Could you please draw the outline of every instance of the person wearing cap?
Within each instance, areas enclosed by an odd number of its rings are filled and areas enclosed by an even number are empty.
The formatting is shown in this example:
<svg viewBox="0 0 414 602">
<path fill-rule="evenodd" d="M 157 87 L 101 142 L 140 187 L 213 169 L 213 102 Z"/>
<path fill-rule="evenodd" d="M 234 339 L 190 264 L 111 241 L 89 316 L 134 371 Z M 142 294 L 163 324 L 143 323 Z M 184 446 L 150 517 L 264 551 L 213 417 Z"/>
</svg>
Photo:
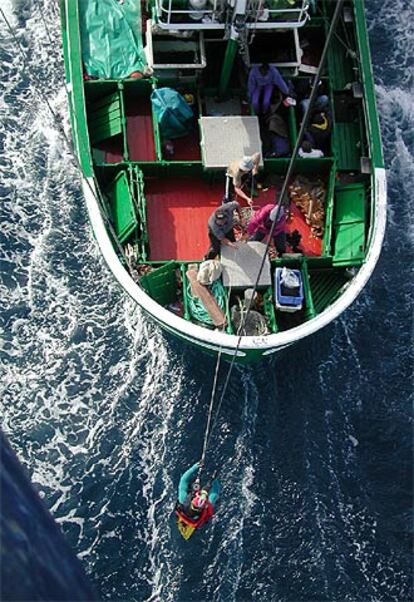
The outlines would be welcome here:
<svg viewBox="0 0 414 602">
<path fill-rule="evenodd" d="M 241 159 L 233 161 L 229 164 L 226 173 L 226 177 L 231 180 L 236 194 L 243 199 L 250 205 L 252 205 L 252 198 L 247 195 L 241 188 L 251 183 L 253 177 L 258 173 L 260 161 L 260 153 L 258 152 L 250 156 L 245 156 Z"/>
<path fill-rule="evenodd" d="M 254 213 L 247 227 L 247 232 L 250 241 L 262 241 L 265 237 L 269 235 L 273 224 L 271 212 L 275 209 L 275 204 L 268 204 L 263 207 Z M 277 221 L 273 229 L 272 238 L 277 251 L 279 255 L 284 253 L 286 250 L 286 234 L 285 230 L 286 226 L 286 216 L 285 209 L 281 206 Z"/>
<path fill-rule="evenodd" d="M 231 202 L 228 202 L 215 209 L 208 221 L 208 234 L 210 242 L 210 247 L 203 259 L 214 259 L 219 253 L 222 245 L 227 245 L 236 248 L 233 228 L 236 223 L 234 217 L 234 211 L 236 211 L 241 218 L 240 205 L 236 200 Z"/>
<path fill-rule="evenodd" d="M 260 65 L 254 65 L 250 70 L 247 83 L 249 97 L 252 103 L 254 110 L 257 115 L 268 112 L 269 107 L 275 85 L 285 97 L 289 97 L 290 93 L 289 87 L 281 75 L 277 68 L 267 63 L 263 63 Z"/>
<path fill-rule="evenodd" d="M 212 483 L 201 488 L 197 479 L 197 474 L 202 465 L 201 462 L 197 462 L 183 473 L 180 479 L 178 489 L 178 498 L 176 510 L 177 515 L 187 523 L 194 527 L 198 528 L 210 520 L 214 514 L 216 504 L 221 488 L 218 478 L 213 478 Z"/>
</svg>

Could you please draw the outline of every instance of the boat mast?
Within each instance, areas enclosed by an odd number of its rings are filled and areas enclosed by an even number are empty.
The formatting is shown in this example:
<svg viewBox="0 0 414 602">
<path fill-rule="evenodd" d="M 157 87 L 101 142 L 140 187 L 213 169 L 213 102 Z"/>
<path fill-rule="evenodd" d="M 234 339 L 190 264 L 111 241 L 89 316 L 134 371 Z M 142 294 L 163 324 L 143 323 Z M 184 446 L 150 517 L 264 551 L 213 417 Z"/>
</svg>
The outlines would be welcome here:
<svg viewBox="0 0 414 602">
<path fill-rule="evenodd" d="M 230 36 L 228 40 L 223 64 L 220 77 L 218 93 L 219 100 L 220 99 L 224 98 L 228 87 L 240 38 L 240 36 L 244 33 L 246 21 L 246 8 L 247 4 L 246 0 L 236 0 L 233 12 L 232 22 L 230 28 Z"/>
</svg>

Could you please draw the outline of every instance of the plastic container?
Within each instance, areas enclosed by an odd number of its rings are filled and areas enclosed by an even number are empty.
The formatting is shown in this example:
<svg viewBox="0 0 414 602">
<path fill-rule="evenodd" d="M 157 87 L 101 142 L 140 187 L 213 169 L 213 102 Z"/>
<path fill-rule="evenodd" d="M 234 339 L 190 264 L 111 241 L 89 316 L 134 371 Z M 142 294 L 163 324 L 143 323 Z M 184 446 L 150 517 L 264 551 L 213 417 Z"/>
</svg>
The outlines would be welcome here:
<svg viewBox="0 0 414 602">
<path fill-rule="evenodd" d="M 303 306 L 304 298 L 303 282 L 302 275 L 300 270 L 290 270 L 299 278 L 299 287 L 288 292 L 289 289 L 284 289 L 281 280 L 282 272 L 283 268 L 276 268 L 275 273 L 275 284 L 274 288 L 275 292 L 275 305 L 277 310 L 292 313 L 301 310 Z"/>
</svg>

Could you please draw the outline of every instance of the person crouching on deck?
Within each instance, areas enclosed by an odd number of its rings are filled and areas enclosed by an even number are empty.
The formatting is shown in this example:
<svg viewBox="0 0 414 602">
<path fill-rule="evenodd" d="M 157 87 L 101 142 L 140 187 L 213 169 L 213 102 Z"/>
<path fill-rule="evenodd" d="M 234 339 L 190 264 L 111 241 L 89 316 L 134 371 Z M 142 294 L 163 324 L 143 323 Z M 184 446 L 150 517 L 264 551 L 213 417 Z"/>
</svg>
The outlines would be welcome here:
<svg viewBox="0 0 414 602">
<path fill-rule="evenodd" d="M 236 201 L 226 203 L 215 210 L 208 220 L 208 234 L 211 244 L 209 249 L 204 257 L 205 260 L 216 258 L 220 251 L 222 245 L 227 245 L 236 249 L 233 227 L 236 223 L 234 217 L 234 211 L 236 211 L 241 218 L 240 204 Z"/>
<path fill-rule="evenodd" d="M 266 63 L 259 65 L 254 65 L 250 70 L 248 78 L 248 94 L 253 106 L 254 110 L 257 115 L 266 113 L 269 108 L 275 85 L 285 97 L 289 96 L 289 87 L 276 67 L 272 66 Z"/>
<path fill-rule="evenodd" d="M 200 462 L 196 462 L 193 466 L 188 469 L 180 478 L 178 489 L 178 501 L 176 511 L 178 516 L 185 519 L 190 522 L 191 526 L 198 528 L 208 522 L 214 514 L 215 505 L 220 492 L 220 483 L 218 479 L 214 477 L 212 483 L 200 488 L 196 480 L 198 471 L 201 465 Z"/>
<path fill-rule="evenodd" d="M 242 188 L 251 188 L 252 178 L 258 173 L 260 160 L 260 153 L 258 152 L 250 156 L 246 156 L 241 159 L 233 161 L 229 164 L 226 173 L 226 193 L 225 202 L 231 201 L 230 182 L 232 182 L 235 193 L 250 205 L 252 205 L 252 198 L 245 193 Z"/>
<path fill-rule="evenodd" d="M 261 241 L 270 234 L 273 222 L 270 215 L 275 206 L 274 204 L 268 204 L 254 213 L 247 227 L 247 232 L 250 241 Z M 286 224 L 286 216 L 285 209 L 281 206 L 278 217 L 272 233 L 273 242 L 279 255 L 283 254 L 286 250 L 286 234 L 285 230 Z"/>
</svg>

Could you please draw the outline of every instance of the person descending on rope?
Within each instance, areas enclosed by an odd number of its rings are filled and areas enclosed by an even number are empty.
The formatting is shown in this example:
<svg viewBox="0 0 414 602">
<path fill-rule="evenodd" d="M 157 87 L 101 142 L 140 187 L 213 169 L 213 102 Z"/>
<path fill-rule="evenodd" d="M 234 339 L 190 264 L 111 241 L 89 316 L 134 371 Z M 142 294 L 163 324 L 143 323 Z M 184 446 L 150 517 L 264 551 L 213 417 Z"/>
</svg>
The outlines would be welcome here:
<svg viewBox="0 0 414 602">
<path fill-rule="evenodd" d="M 197 462 L 183 473 L 180 479 L 178 489 L 178 500 L 176 508 L 176 512 L 178 520 L 178 528 L 185 539 L 188 539 L 193 533 L 195 529 L 199 528 L 210 520 L 214 514 L 216 501 L 219 495 L 221 486 L 219 480 L 213 476 L 211 484 L 209 483 L 201 488 L 197 475 L 202 466 L 202 462 Z"/>
</svg>

